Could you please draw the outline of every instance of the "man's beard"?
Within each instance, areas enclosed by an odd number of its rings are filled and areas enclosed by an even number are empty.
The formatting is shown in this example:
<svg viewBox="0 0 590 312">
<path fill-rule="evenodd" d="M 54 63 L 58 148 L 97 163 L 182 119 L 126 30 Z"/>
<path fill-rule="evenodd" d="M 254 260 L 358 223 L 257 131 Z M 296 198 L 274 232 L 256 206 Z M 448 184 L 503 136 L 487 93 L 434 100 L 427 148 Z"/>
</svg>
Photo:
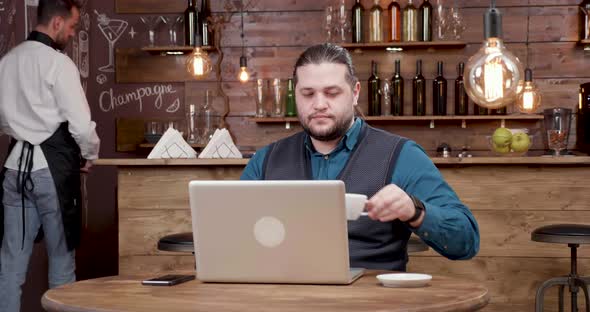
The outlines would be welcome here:
<svg viewBox="0 0 590 312">
<path fill-rule="evenodd" d="M 305 132 L 311 137 L 319 141 L 332 141 L 340 138 L 344 136 L 350 127 L 351 125 L 351 118 L 343 118 L 340 120 L 336 120 L 335 124 L 330 128 L 326 130 L 320 132 L 316 131 L 313 131 L 309 125 L 309 118 L 307 123 L 301 122 L 301 124 Z"/>
<path fill-rule="evenodd" d="M 69 42 L 69 40 L 62 35 L 60 34 L 59 34 L 56 36 L 55 45 L 60 51 L 64 51 L 67 46 Z"/>
</svg>

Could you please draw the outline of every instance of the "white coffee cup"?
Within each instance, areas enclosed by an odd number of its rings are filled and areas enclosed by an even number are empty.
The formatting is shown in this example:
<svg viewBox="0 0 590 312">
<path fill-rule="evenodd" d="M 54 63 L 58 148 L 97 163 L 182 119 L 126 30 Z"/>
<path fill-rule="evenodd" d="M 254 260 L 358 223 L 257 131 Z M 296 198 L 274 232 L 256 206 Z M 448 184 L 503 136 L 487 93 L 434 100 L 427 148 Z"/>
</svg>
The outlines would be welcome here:
<svg viewBox="0 0 590 312">
<path fill-rule="evenodd" d="M 367 195 L 362 194 L 345 193 L 345 201 L 347 220 L 355 220 L 359 218 L 362 214 L 365 208 L 367 200 Z"/>
</svg>

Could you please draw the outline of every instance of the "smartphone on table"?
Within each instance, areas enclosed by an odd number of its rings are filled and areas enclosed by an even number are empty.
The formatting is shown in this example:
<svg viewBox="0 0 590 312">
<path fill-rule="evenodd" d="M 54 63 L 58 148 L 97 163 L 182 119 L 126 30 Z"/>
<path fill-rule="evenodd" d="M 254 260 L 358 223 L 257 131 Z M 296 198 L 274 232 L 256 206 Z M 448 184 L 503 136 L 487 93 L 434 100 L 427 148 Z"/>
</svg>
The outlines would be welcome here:
<svg viewBox="0 0 590 312">
<path fill-rule="evenodd" d="M 172 274 L 161 276 L 158 277 L 142 281 L 142 285 L 161 286 L 171 286 L 175 285 L 195 279 L 195 275 L 188 275 Z"/>
</svg>

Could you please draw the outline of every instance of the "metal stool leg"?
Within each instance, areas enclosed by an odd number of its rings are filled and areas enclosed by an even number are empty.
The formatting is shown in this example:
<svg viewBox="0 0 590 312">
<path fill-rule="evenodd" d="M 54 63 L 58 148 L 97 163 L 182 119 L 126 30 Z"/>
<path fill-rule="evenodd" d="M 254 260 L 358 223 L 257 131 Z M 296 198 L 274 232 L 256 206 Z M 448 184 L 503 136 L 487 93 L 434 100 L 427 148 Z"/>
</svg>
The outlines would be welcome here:
<svg viewBox="0 0 590 312">
<path fill-rule="evenodd" d="M 558 299 L 558 306 L 559 312 L 564 312 L 564 289 L 565 285 L 561 285 L 559 286 Z"/>
<path fill-rule="evenodd" d="M 576 277 L 574 281 L 576 285 L 577 285 L 582 289 L 584 293 L 585 301 L 586 312 L 590 312 L 590 302 L 588 290 L 588 285 L 584 280 Z"/>
<path fill-rule="evenodd" d="M 537 290 L 536 294 L 535 303 L 535 311 L 538 312 L 543 312 L 544 292 L 547 288 L 558 285 L 569 285 L 568 281 L 568 277 L 555 277 L 557 278 L 552 278 L 542 283 Z"/>
</svg>

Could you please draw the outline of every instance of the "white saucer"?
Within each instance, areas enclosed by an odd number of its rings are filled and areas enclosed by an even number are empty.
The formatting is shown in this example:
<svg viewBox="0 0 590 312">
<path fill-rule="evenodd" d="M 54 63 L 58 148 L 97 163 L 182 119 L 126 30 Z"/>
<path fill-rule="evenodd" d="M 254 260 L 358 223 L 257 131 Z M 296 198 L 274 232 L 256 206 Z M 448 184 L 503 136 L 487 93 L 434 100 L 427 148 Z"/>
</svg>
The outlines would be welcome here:
<svg viewBox="0 0 590 312">
<path fill-rule="evenodd" d="M 432 276 L 427 274 L 407 273 L 391 273 L 389 274 L 382 274 L 376 276 L 379 281 L 386 287 L 422 287 L 427 285 L 432 278 Z"/>
</svg>

